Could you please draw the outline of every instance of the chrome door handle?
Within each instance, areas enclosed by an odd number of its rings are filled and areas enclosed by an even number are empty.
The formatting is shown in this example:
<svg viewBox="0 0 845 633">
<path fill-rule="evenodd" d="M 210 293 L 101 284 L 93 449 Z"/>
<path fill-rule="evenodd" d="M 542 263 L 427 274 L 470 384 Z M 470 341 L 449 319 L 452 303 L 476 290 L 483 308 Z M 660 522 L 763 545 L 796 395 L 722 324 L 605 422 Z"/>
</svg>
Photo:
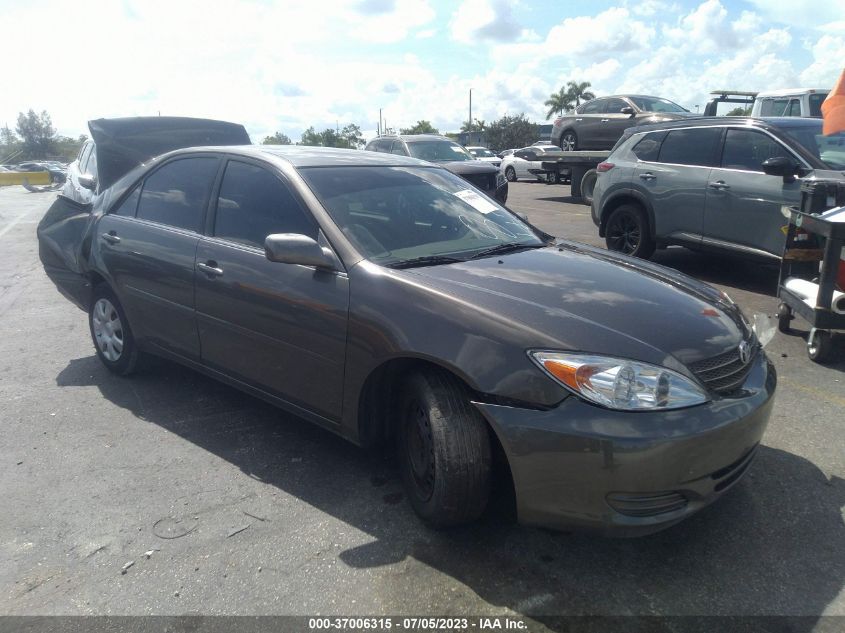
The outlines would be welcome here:
<svg viewBox="0 0 845 633">
<path fill-rule="evenodd" d="M 111 244 L 117 244 L 122 240 L 113 232 L 108 233 L 104 233 L 100 236 L 103 240 Z"/>
<path fill-rule="evenodd" d="M 718 190 L 726 190 L 731 188 L 724 181 L 720 180 L 714 182 L 708 183 L 708 187 Z"/>
<path fill-rule="evenodd" d="M 578 122 L 582 121 L 584 119 L 580 118 L 576 118 L 575 121 Z"/>
<path fill-rule="evenodd" d="M 211 261 L 207 263 L 200 263 L 202 262 L 196 264 L 197 269 L 198 269 L 206 274 L 210 277 L 215 277 L 223 275 L 223 269 L 217 267 L 215 262 Z"/>
<path fill-rule="evenodd" d="M 605 119 L 601 119 L 601 122 L 607 122 L 610 120 L 606 118 Z"/>
<path fill-rule="evenodd" d="M 642 180 L 648 181 L 656 179 L 656 176 L 649 172 L 639 174 L 639 178 Z"/>
</svg>

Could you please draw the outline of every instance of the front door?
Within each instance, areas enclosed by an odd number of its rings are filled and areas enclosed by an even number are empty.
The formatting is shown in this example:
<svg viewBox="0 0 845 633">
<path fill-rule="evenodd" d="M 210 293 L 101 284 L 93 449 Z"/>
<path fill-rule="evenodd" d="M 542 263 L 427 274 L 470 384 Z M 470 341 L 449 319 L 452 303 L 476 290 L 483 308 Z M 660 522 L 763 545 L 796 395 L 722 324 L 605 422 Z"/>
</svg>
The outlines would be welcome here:
<svg viewBox="0 0 845 633">
<path fill-rule="evenodd" d="M 304 234 L 316 239 L 323 239 L 314 219 L 281 176 L 264 164 L 230 159 L 224 173 L 207 237 L 201 240 L 197 251 L 196 304 L 203 362 L 213 368 L 334 421 L 340 419 L 349 294 L 349 282 L 345 272 L 318 270 L 312 267 L 271 262 L 265 257 L 263 244 L 267 235 L 278 233 Z"/>
<path fill-rule="evenodd" d="M 720 165 L 712 170 L 708 181 L 704 230 L 705 239 L 717 240 L 743 251 L 752 249 L 780 257 L 783 251 L 789 218 L 789 207 L 801 204 L 800 181 L 784 182 L 782 177 L 763 173 L 762 162 L 769 158 L 782 156 L 797 162 L 796 157 L 776 139 L 759 130 L 729 128 L 726 133 Z"/>
</svg>

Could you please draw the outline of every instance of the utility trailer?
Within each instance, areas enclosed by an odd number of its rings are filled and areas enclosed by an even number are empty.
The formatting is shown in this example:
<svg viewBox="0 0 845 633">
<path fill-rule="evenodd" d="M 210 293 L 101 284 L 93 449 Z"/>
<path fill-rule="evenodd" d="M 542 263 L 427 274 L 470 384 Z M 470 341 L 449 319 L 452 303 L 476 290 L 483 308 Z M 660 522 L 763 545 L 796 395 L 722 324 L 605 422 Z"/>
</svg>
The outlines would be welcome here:
<svg viewBox="0 0 845 633">
<path fill-rule="evenodd" d="M 597 166 L 608 158 L 610 151 L 567 151 L 547 160 L 542 161 L 541 166 L 543 172 L 555 175 L 569 174 L 572 197 L 581 197 L 586 204 L 591 204 L 593 191 L 597 175 Z"/>
</svg>

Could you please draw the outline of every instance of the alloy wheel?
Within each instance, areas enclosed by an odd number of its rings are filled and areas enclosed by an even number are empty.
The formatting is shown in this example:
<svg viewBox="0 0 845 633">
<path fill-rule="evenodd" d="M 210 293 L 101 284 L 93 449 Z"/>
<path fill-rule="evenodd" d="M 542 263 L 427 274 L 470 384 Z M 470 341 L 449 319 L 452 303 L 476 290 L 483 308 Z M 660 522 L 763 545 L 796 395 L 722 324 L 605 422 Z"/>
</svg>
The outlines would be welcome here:
<svg viewBox="0 0 845 633">
<path fill-rule="evenodd" d="M 640 224 L 637 219 L 626 213 L 616 218 L 612 225 L 608 227 L 607 232 L 608 242 L 612 245 L 613 250 L 627 254 L 631 254 L 636 250 L 640 243 L 642 236 Z"/>
</svg>

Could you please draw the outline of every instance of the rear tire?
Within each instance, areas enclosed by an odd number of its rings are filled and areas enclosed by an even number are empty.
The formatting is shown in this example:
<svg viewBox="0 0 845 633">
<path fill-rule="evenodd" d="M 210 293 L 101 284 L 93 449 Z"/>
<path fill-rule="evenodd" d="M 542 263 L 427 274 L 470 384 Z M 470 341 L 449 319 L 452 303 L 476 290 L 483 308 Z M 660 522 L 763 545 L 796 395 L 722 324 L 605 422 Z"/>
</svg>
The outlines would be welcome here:
<svg viewBox="0 0 845 633">
<path fill-rule="evenodd" d="M 633 204 L 623 204 L 612 211 L 607 223 L 605 231 L 607 249 L 612 251 L 619 252 L 636 257 L 647 259 L 652 255 L 655 249 L 655 243 L 651 235 L 645 212 L 640 206 Z"/>
<path fill-rule="evenodd" d="M 793 318 L 792 311 L 790 307 L 783 303 L 780 303 L 777 310 L 778 326 L 778 330 L 782 333 L 789 333 L 791 329 L 791 322 Z"/>
<path fill-rule="evenodd" d="M 591 205 L 593 200 L 593 194 L 596 182 L 597 182 L 597 172 L 595 169 L 591 169 L 582 176 L 581 187 L 582 199 L 586 205 Z"/>
<path fill-rule="evenodd" d="M 573 130 L 567 130 L 562 133 L 560 144 L 561 149 L 564 151 L 577 151 L 578 146 L 578 142 L 577 135 Z"/>
<path fill-rule="evenodd" d="M 517 178 L 515 170 L 512 166 L 508 166 L 505 170 L 505 176 L 508 182 L 516 182 Z"/>
<path fill-rule="evenodd" d="M 469 522 L 478 518 L 486 507 L 490 492 L 491 480 L 491 449 L 487 426 L 480 414 L 470 403 L 467 392 L 455 377 L 441 369 L 413 375 L 408 382 L 399 409 L 398 456 L 404 485 L 411 504 L 417 514 L 431 526 L 442 527 Z"/>
<path fill-rule="evenodd" d="M 128 320 L 118 299 L 107 285 L 101 284 L 94 288 L 91 304 L 89 308 L 89 327 L 97 355 L 109 371 L 124 376 L 134 372 L 138 361 L 138 350 Z"/>
<path fill-rule="evenodd" d="M 834 342 L 833 336 L 829 331 L 812 328 L 809 334 L 807 344 L 808 357 L 813 361 L 817 363 L 825 363 L 831 358 Z"/>
</svg>

